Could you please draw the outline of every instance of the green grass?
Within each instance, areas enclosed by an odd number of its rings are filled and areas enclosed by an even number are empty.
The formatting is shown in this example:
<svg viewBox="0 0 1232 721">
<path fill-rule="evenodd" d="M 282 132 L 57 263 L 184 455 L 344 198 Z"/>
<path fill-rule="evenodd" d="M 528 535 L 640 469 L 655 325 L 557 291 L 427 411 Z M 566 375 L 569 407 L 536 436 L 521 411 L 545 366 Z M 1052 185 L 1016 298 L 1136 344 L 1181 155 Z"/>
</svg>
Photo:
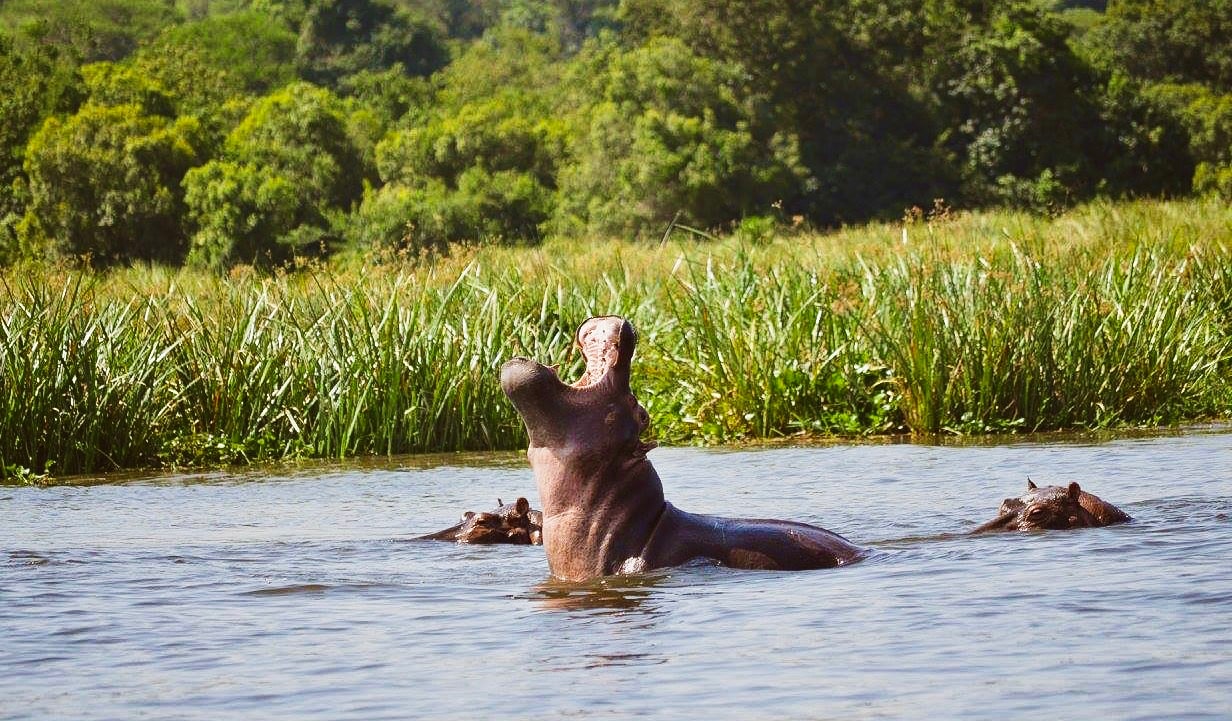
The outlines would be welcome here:
<svg viewBox="0 0 1232 721">
<path fill-rule="evenodd" d="M 652 414 L 655 435 L 671 443 L 728 443 L 801 434 L 966 433 L 1155 425 L 1229 414 L 1232 395 L 1232 211 L 1216 202 L 1092 204 L 1053 220 L 1012 213 L 961 214 L 932 222 L 873 225 L 828 234 L 789 233 L 767 240 L 672 238 L 661 244 L 598 243 L 467 250 L 420 265 L 378 264 L 359 257 L 267 277 L 242 269 L 226 277 L 160 268 L 137 268 L 101 274 L 57 268 L 12 268 L 0 274 L 0 470 L 8 478 L 170 465 L 208 465 L 305 457 L 521 447 L 526 441 L 520 422 L 498 388 L 497 369 L 509 356 L 526 355 L 578 372 L 579 359 L 569 346 L 575 325 L 591 314 L 619 313 L 632 319 L 642 334 L 633 387 Z"/>
</svg>

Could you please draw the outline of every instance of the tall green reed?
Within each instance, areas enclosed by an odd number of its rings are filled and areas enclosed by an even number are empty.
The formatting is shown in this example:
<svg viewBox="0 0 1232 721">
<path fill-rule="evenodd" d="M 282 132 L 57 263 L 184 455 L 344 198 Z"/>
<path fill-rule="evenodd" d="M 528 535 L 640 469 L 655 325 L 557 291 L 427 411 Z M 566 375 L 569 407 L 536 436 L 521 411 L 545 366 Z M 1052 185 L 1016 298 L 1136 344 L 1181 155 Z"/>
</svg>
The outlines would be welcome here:
<svg viewBox="0 0 1232 721">
<path fill-rule="evenodd" d="M 39 473 L 71 473 L 98 468 L 116 468 L 146 465 L 155 462 L 176 408 L 167 389 L 172 380 L 166 360 L 179 341 L 151 344 L 140 341 L 156 333 L 157 310 L 148 300 L 132 299 L 96 305 L 88 279 L 79 275 L 61 289 L 30 280 L 3 283 L 4 312 L 0 314 L 0 472 L 7 476 L 21 469 Z"/>
<path fill-rule="evenodd" d="M 525 443 L 524 430 L 496 383 L 501 362 L 518 354 L 560 366 L 563 378 L 577 374 L 581 358 L 571 349 L 573 329 L 588 315 L 615 313 L 631 318 L 642 333 L 633 388 L 651 412 L 657 437 L 675 443 L 722 443 L 803 433 L 976 432 L 1150 424 L 1228 413 L 1232 400 L 1232 275 L 1224 210 L 1191 204 L 1187 213 L 1170 206 L 1091 207 L 1054 221 L 991 213 L 910 230 L 906 245 L 897 228 L 877 226 L 834 236 L 784 238 L 754 247 L 731 241 L 641 247 L 618 243 L 566 251 L 495 249 L 425 267 L 318 268 L 266 277 L 244 272 L 230 278 L 152 268 L 98 275 L 54 270 L 0 275 L 0 474 L 73 473 L 139 466 L 248 462 L 299 456 L 329 457 L 439 450 L 515 448 Z"/>
<path fill-rule="evenodd" d="M 878 355 L 893 369 L 902 394 L 902 412 L 906 425 L 916 432 L 984 432 L 1000 430 L 1087 427 L 1166 422 L 1226 411 L 1227 377 L 1219 372 L 1230 351 L 1229 336 L 1219 328 L 1217 313 L 1187 274 L 1188 261 L 1166 258 L 1149 250 L 1138 250 L 1126 257 L 1106 259 L 1101 265 L 1083 271 L 1048 265 L 1021 253 L 1009 264 L 993 265 L 981 259 L 937 263 L 926 255 L 906 256 L 887 266 L 865 270 L 865 289 L 875 313 L 869 330 Z"/>
<path fill-rule="evenodd" d="M 886 430 L 892 398 L 883 384 L 884 370 L 859 341 L 859 317 L 851 303 L 852 283 L 842 276 L 788 266 L 759 267 L 746 256 L 738 256 L 733 263 L 682 262 L 676 289 L 665 297 L 665 311 L 673 321 L 672 334 L 658 345 L 661 359 L 650 361 L 662 400 L 656 404 L 666 412 L 663 435 L 673 441 L 723 442 L 788 435 L 805 431 L 819 433 L 855 433 Z"/>
</svg>

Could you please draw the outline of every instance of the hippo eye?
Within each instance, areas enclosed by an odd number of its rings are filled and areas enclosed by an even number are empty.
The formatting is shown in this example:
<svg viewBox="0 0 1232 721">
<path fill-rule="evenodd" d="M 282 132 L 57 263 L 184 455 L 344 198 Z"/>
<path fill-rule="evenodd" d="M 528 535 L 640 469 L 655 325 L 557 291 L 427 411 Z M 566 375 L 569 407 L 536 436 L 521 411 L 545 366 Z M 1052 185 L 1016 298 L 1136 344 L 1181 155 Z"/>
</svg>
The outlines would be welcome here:
<svg viewBox="0 0 1232 721">
<path fill-rule="evenodd" d="M 1038 520 L 1046 516 L 1046 511 L 1041 508 L 1035 508 L 1028 512 L 1027 517 L 1030 520 Z"/>
</svg>

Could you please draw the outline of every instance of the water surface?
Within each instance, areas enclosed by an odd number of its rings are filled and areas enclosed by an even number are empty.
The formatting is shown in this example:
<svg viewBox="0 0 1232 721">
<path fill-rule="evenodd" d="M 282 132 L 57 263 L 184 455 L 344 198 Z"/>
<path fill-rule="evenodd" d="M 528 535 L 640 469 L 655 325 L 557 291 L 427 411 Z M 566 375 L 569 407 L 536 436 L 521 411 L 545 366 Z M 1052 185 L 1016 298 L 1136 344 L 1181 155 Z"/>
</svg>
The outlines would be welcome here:
<svg viewBox="0 0 1232 721">
<path fill-rule="evenodd" d="M 891 444 L 729 451 L 660 448 L 651 454 L 674 504 L 689 511 L 802 520 L 826 527 L 874 550 L 869 560 L 838 570 L 778 574 L 698 566 L 580 586 L 551 582 L 540 547 L 471 547 L 407 539 L 454 523 L 460 512 L 535 493 L 521 454 L 419 458 L 300 470 L 130 478 L 117 483 L 44 489 L 0 488 L 3 561 L 0 566 L 0 719 L 181 719 L 632 718 L 1151 718 L 1227 719 L 1232 708 L 1232 435 L 1219 428 L 1169 436 L 1094 442 L 1033 442 L 967 447 Z M 992 517 L 1002 497 L 1020 494 L 1028 475 L 1041 485 L 1077 482 L 1135 516 L 1129 525 L 1076 531 L 946 538 Z"/>
</svg>

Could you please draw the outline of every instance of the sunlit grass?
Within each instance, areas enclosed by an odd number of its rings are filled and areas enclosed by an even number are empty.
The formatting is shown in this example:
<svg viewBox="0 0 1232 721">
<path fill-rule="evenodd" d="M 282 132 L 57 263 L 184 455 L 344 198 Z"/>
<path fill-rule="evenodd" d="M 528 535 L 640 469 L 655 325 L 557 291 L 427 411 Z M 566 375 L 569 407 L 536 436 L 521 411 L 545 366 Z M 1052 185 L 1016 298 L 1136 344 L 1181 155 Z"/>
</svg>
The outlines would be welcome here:
<svg viewBox="0 0 1232 721">
<path fill-rule="evenodd" d="M 797 434 L 956 433 L 1159 424 L 1228 413 L 1232 394 L 1232 211 L 1217 202 L 1092 204 L 1055 219 L 1005 212 L 954 215 L 911 223 L 870 225 L 826 234 L 791 231 L 762 244 L 674 235 L 661 244 L 555 241 L 537 248 L 466 249 L 416 263 L 376 263 L 358 258 L 266 276 L 243 268 L 225 276 L 149 267 L 98 274 L 58 268 L 13 268 L 0 275 L 0 461 L 5 476 L 176 464 L 189 465 L 463 449 L 516 448 L 526 443 L 521 425 L 496 383 L 499 365 L 517 354 L 576 369 L 579 360 L 569 347 L 575 326 L 588 315 L 614 313 L 630 317 L 642 333 L 634 389 L 651 412 L 657 437 L 675 443 L 724 443 Z"/>
</svg>

